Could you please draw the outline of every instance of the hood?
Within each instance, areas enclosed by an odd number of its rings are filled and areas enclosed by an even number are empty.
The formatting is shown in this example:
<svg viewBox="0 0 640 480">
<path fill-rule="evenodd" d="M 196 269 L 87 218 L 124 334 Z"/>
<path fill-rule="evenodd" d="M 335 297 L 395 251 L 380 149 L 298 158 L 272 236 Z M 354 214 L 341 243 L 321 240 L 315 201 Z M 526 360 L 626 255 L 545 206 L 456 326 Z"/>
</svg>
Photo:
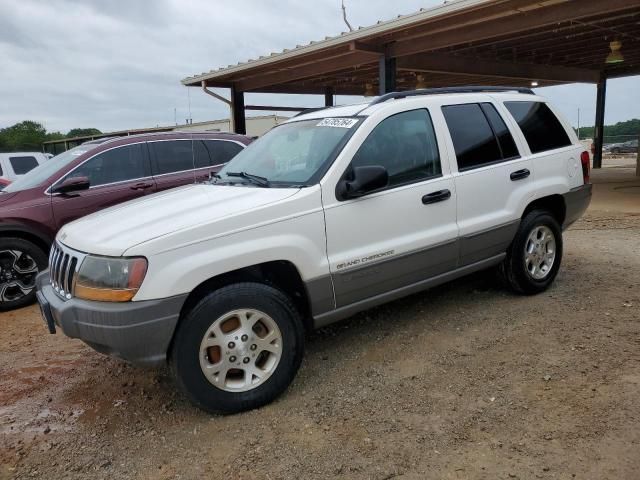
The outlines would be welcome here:
<svg viewBox="0 0 640 480">
<path fill-rule="evenodd" d="M 201 184 L 182 187 L 138 199 L 111 207 L 82 218 L 66 225 L 59 232 L 57 239 L 71 248 L 82 252 L 110 256 L 120 256 L 128 249 L 141 243 L 176 232 L 204 224 L 209 224 L 280 201 L 297 193 L 299 189 L 258 188 L 235 186 L 220 186 Z"/>
</svg>

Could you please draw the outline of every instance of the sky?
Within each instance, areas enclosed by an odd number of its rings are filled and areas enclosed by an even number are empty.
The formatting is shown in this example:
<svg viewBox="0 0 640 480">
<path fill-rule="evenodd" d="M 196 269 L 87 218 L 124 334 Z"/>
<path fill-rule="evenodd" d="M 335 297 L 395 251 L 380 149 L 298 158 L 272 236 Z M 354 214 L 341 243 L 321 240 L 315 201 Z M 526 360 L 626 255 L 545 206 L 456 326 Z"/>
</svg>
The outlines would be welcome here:
<svg viewBox="0 0 640 480">
<path fill-rule="evenodd" d="M 179 80 L 189 76 L 337 34 L 345 30 L 339 0 L 146 0 L 0 0 L 0 128 L 28 119 L 40 122 L 50 131 L 66 132 L 72 128 L 97 128 L 103 131 L 171 125 L 190 117 L 196 122 L 228 117 L 228 107 L 197 89 L 183 87 Z M 443 0 L 346 0 L 349 21 L 354 26 L 365 26 L 403 14 L 440 4 Z M 538 89 L 538 93 L 547 96 L 573 124 L 592 125 L 595 115 L 595 85 L 572 85 Z M 605 122 L 609 124 L 640 117 L 640 76 L 609 81 Z M 247 103 L 305 106 L 321 106 L 324 98 L 311 96 L 278 96 L 247 94 Z M 337 103 L 351 103 L 358 98 L 338 97 Z"/>
</svg>

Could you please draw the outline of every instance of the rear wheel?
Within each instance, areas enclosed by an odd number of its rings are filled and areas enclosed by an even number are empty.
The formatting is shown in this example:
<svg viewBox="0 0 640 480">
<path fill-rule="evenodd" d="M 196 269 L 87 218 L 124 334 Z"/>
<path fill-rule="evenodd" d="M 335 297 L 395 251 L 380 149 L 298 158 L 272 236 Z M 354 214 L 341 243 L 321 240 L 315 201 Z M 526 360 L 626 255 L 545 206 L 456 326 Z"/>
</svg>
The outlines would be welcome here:
<svg viewBox="0 0 640 480">
<path fill-rule="evenodd" d="M 189 398 L 199 407 L 209 412 L 232 413 L 256 408 L 270 402 L 282 393 L 292 381 L 299 367 L 303 355 L 304 335 L 302 319 L 290 299 L 282 292 L 272 287 L 257 283 L 241 283 L 219 289 L 204 297 L 182 319 L 174 340 L 170 361 L 177 382 Z"/>
<path fill-rule="evenodd" d="M 546 290 L 554 280 L 559 270 L 562 258 L 563 249 L 562 232 L 560 225 L 554 217 L 546 211 L 534 210 L 526 215 L 522 220 L 518 231 L 503 263 L 500 268 L 501 275 L 509 286 L 518 293 L 535 294 Z"/>
<path fill-rule="evenodd" d="M 8 238 L 0 238 L 0 310 L 4 311 L 29 305 L 35 301 L 35 282 L 37 274 L 47 268 L 47 257 L 40 247 L 27 240 L 12 237 Z"/>
</svg>

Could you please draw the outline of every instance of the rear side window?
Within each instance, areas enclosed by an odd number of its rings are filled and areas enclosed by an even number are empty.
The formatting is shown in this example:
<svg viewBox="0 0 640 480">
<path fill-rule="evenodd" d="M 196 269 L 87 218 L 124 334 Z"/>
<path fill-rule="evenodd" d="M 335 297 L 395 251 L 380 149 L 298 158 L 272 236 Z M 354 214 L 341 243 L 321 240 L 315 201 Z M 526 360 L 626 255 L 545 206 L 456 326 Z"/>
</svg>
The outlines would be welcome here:
<svg viewBox="0 0 640 480">
<path fill-rule="evenodd" d="M 360 166 L 377 165 L 385 167 L 389 175 L 389 187 L 420 181 L 441 175 L 441 166 L 435 132 L 428 111 L 421 109 L 397 114 L 386 119 L 376 126 L 363 143 L 353 158 L 352 163 L 354 167 Z"/>
<path fill-rule="evenodd" d="M 194 152 L 191 140 L 185 140 L 181 141 L 175 140 L 173 141 L 167 141 L 149 142 L 149 147 L 151 150 L 154 163 L 154 174 L 157 175 L 179 172 L 194 169 Z"/>
<path fill-rule="evenodd" d="M 8 157 L 12 168 L 15 174 L 20 175 L 25 174 L 39 165 L 35 157 L 31 156 L 17 156 L 15 157 Z"/>
<path fill-rule="evenodd" d="M 91 187 L 119 182 L 134 180 L 148 176 L 145 166 L 145 158 L 142 144 L 134 144 L 115 148 L 99 154 L 87 161 L 71 173 L 67 178 L 76 177 L 88 177 Z"/>
<path fill-rule="evenodd" d="M 204 142 L 207 147 L 214 165 L 222 164 L 228 162 L 244 148 L 235 142 L 219 140 L 208 140 Z"/>
<path fill-rule="evenodd" d="M 465 104 L 441 107 L 453 141 L 459 170 L 462 171 L 501 161 L 502 156 L 498 142 L 484 113 L 479 104 Z"/>
<path fill-rule="evenodd" d="M 492 104 L 488 103 L 482 103 L 481 107 L 489 122 L 498 141 L 502 156 L 505 161 L 519 157 L 519 153 L 517 147 L 513 138 L 502 118 Z"/>
<path fill-rule="evenodd" d="M 196 169 L 200 168 L 204 168 L 212 165 L 212 161 L 210 157 L 209 152 L 205 144 L 202 140 L 193 140 L 194 160 L 194 165 Z"/>
<path fill-rule="evenodd" d="M 512 115 L 520 127 L 523 133 L 532 153 L 537 153 L 564 147 L 571 145 L 571 141 L 564 128 L 559 120 L 546 104 L 539 102 L 533 102 L 516 101 L 512 102 L 505 102 L 506 107 Z"/>
</svg>

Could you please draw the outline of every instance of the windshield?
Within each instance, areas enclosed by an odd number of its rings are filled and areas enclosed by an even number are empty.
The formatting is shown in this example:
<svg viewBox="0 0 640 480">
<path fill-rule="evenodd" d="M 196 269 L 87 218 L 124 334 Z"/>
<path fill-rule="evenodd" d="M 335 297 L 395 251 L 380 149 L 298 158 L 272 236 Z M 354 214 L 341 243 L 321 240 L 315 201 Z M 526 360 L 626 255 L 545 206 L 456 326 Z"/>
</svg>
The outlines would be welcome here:
<svg viewBox="0 0 640 480">
<path fill-rule="evenodd" d="M 90 144 L 86 145 L 81 145 L 60 154 L 46 161 L 8 185 L 3 191 L 8 193 L 20 191 L 32 188 L 39 185 L 58 171 L 65 167 L 79 156 L 86 152 L 96 148 L 99 144 Z"/>
<path fill-rule="evenodd" d="M 305 186 L 316 182 L 333 159 L 336 153 L 345 143 L 359 124 L 359 118 L 324 118 L 287 123 L 275 128 L 250 145 L 231 160 L 219 173 L 222 182 L 256 183 L 255 177 L 261 177 L 262 186 Z"/>
</svg>

